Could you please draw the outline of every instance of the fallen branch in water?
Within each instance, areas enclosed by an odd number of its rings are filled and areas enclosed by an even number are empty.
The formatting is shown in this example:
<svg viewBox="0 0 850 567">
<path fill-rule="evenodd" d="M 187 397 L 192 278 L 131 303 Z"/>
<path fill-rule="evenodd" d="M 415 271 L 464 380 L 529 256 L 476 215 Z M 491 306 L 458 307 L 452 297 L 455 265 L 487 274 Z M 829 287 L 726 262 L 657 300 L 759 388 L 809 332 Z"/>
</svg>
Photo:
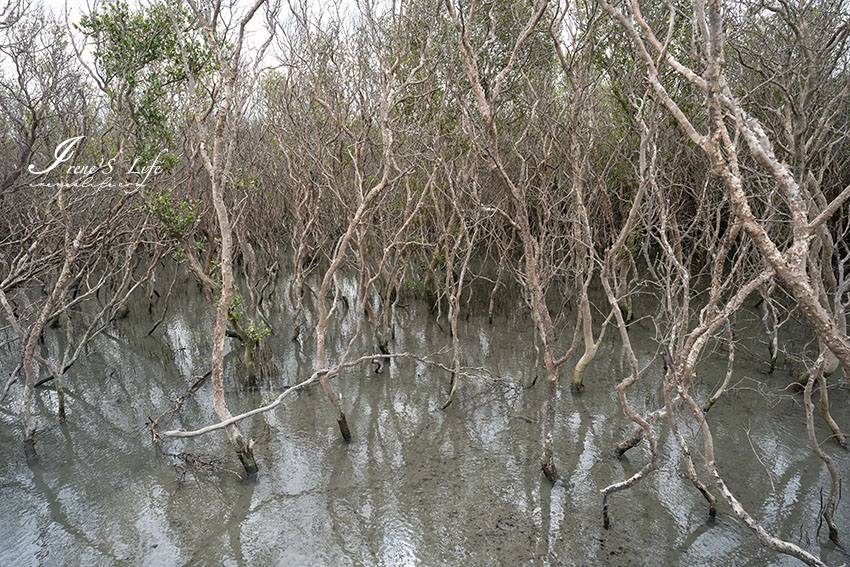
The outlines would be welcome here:
<svg viewBox="0 0 850 567">
<path fill-rule="evenodd" d="M 394 358 L 410 358 L 427 364 L 431 364 L 446 368 L 444 364 L 410 353 L 390 353 L 363 356 L 355 360 L 339 364 L 329 369 L 325 368 L 314 372 L 308 379 L 288 388 L 279 394 L 276 399 L 268 404 L 232 417 L 224 421 L 195 430 L 171 430 L 157 434 L 162 437 L 186 438 L 199 436 L 228 426 L 255 415 L 267 412 L 277 407 L 284 399 L 297 390 L 305 388 L 318 380 L 323 376 L 332 377 L 342 369 L 352 367 L 365 362 Z"/>
</svg>

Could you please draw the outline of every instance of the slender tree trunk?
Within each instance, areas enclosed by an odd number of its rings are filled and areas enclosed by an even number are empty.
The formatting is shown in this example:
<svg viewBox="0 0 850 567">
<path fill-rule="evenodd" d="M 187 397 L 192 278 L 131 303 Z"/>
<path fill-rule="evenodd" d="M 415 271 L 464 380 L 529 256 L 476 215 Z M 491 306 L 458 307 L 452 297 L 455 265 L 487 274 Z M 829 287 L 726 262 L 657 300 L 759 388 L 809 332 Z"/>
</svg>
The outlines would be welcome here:
<svg viewBox="0 0 850 567">
<path fill-rule="evenodd" d="M 216 168 L 212 185 L 212 196 L 221 234 L 220 257 L 220 266 L 222 278 L 221 293 L 217 304 L 213 339 L 212 368 L 211 377 L 214 391 L 213 400 L 214 408 L 219 419 L 224 421 L 232 417 L 226 403 L 224 389 L 224 352 L 229 310 L 233 296 L 234 283 L 232 265 L 232 229 L 223 196 L 224 175 L 217 167 L 219 157 L 217 144 L 213 154 L 213 163 Z M 236 452 L 239 459 L 248 475 L 256 474 L 258 468 L 252 452 L 253 441 L 245 440 L 237 425 L 230 425 L 225 429 L 228 437 Z M 224 116 L 219 116 L 219 126 L 223 129 Z"/>
<path fill-rule="evenodd" d="M 841 446 L 847 448 L 847 443 L 846 438 L 837 423 L 832 416 L 830 410 L 830 406 L 828 394 L 826 377 L 824 372 L 820 372 L 818 376 L 818 383 L 820 391 L 820 407 L 822 416 L 825 422 L 831 430 L 837 441 Z"/>
<path fill-rule="evenodd" d="M 213 340 L 212 369 L 211 377 L 214 391 L 213 404 L 217 415 L 222 422 L 232 417 L 226 403 L 224 391 L 224 352 L 229 310 L 233 298 L 234 284 L 232 261 L 233 251 L 233 232 L 223 193 L 225 179 L 222 149 L 227 116 L 226 109 L 230 107 L 229 100 L 219 110 L 215 132 L 215 140 L 212 159 L 212 198 L 220 230 L 221 240 L 220 248 L 221 292 L 217 305 Z M 237 425 L 231 425 L 226 428 L 227 435 L 248 475 L 254 475 L 258 469 L 252 450 L 253 440 L 245 440 Z M 230 90 L 226 96 L 232 97 L 233 77 L 226 77 Z"/>
<path fill-rule="evenodd" d="M 319 379 L 323 390 L 331 403 L 334 407 L 337 413 L 337 421 L 340 432 L 345 441 L 350 441 L 352 437 L 342 403 L 340 399 L 331 386 L 328 375 L 325 372 L 320 375 Z M 326 328 L 329 315 L 324 299 L 326 293 L 320 294 L 320 314 L 316 329 L 317 352 L 316 357 L 316 371 L 319 372 L 323 370 L 325 366 L 325 344 Z M 323 286 L 323 291 L 326 291 L 325 286 Z"/>
<path fill-rule="evenodd" d="M 836 502 L 836 495 L 838 487 L 838 476 L 836 468 L 830 457 L 821 447 L 816 437 L 813 418 L 814 406 L 811 397 L 815 376 L 819 381 L 823 376 L 823 359 L 821 359 L 816 369 L 809 375 L 804 391 L 804 401 L 808 439 L 811 448 L 825 464 L 830 474 L 830 488 L 827 501 L 823 506 L 821 513 L 828 526 L 829 539 L 838 545 L 838 532 L 833 518 Z"/>
<path fill-rule="evenodd" d="M 213 387 L 213 405 L 219 420 L 224 421 L 232 417 L 226 403 L 224 385 L 224 353 L 229 313 L 234 291 L 233 262 L 233 229 L 224 196 L 225 184 L 230 171 L 233 149 L 235 142 L 235 128 L 233 124 L 241 115 L 241 109 L 234 103 L 237 87 L 237 74 L 241 62 L 240 58 L 246 26 L 265 0 L 256 0 L 238 23 L 238 34 L 232 46 L 233 51 L 225 51 L 215 30 L 216 21 L 208 20 L 209 14 L 204 12 L 194 0 L 189 0 L 189 4 L 202 26 L 204 33 L 219 66 L 221 82 L 221 97 L 215 116 L 211 156 L 206 150 L 203 134 L 205 118 L 196 105 L 194 110 L 199 139 L 199 152 L 210 178 L 212 198 L 221 238 L 220 257 L 221 289 L 215 311 L 211 375 Z M 258 469 L 253 453 L 253 440 L 244 438 L 235 422 L 225 428 L 228 437 L 249 477 L 256 474 Z M 184 66 L 192 92 L 196 88 L 194 75 L 191 70 L 182 30 L 170 5 L 167 9 L 178 37 Z M 210 261 L 213 248 L 210 240 L 210 253 L 206 258 Z M 207 273 L 205 268 L 199 275 L 204 282 L 203 274 Z"/>
<path fill-rule="evenodd" d="M 590 363 L 595 357 L 599 346 L 599 342 L 594 341 L 592 326 L 592 315 L 589 300 L 587 294 L 587 283 L 582 287 L 579 305 L 580 310 L 579 315 L 581 319 L 585 349 L 583 354 L 578 361 L 574 370 L 571 388 L 572 392 L 581 392 L 584 388 L 583 380 L 586 369 Z"/>
<path fill-rule="evenodd" d="M 33 358 L 37 344 L 46 323 L 54 308 L 65 291 L 70 281 L 71 268 L 79 252 L 82 235 L 82 229 L 72 241 L 67 231 L 70 227 L 66 227 L 65 260 L 57 281 L 35 321 L 27 334 L 22 357 L 22 363 L 25 374 L 25 382 L 20 411 L 23 427 L 23 439 L 26 458 L 31 460 L 37 457 L 35 449 L 35 424 L 32 414 L 32 402 L 36 378 L 36 371 Z M 59 194 L 60 207 L 64 210 L 62 193 Z"/>
<path fill-rule="evenodd" d="M 486 141 L 494 169 L 506 188 L 513 204 L 515 213 L 515 224 L 523 249 L 526 283 L 533 320 L 544 344 L 544 364 L 547 374 L 547 398 L 543 429 L 542 469 L 547 479 L 553 482 L 559 478 L 554 462 L 553 449 L 559 367 L 563 360 L 555 360 L 555 330 L 545 299 L 545 289 L 539 271 L 539 245 L 531 231 L 527 199 L 522 188 L 516 185 L 507 173 L 500 156 L 498 137 L 493 111 L 482 86 L 476 61 L 476 56 L 470 42 L 469 28 L 462 23 L 463 16 L 459 14 L 456 6 L 451 1 L 446 0 L 446 5 L 457 33 L 457 42 L 465 72 L 470 82 L 480 118 L 486 132 Z M 514 44 L 509 61 L 497 76 L 491 91 L 492 100 L 496 100 L 503 80 L 513 68 L 517 61 L 517 54 L 542 17 L 548 5 L 547 0 L 543 0 L 534 7 L 534 11 Z"/>
</svg>

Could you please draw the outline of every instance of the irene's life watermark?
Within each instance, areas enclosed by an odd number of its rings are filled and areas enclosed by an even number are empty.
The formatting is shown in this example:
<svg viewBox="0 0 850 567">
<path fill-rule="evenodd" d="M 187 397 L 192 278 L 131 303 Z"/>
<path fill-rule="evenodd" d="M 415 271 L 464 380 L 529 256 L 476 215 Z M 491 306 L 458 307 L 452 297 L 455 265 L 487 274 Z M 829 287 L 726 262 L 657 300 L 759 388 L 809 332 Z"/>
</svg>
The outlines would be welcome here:
<svg viewBox="0 0 850 567">
<path fill-rule="evenodd" d="M 151 177 L 162 173 L 163 169 L 158 163 L 165 150 L 160 151 L 154 158 L 153 163 L 147 165 L 139 163 L 139 158 L 135 159 L 125 174 L 126 180 L 116 180 L 112 175 L 115 169 L 116 156 L 108 160 L 102 159 L 98 165 L 75 165 L 61 166 L 71 160 L 78 144 L 83 140 L 85 136 L 78 136 L 64 140 L 56 146 L 53 160 L 46 168 L 40 169 L 31 163 L 27 168 L 31 174 L 41 176 L 56 170 L 64 173 L 64 180 L 57 182 L 43 182 L 30 184 L 34 187 L 73 188 L 95 188 L 99 189 L 114 188 L 129 190 L 137 189 L 145 185 Z"/>
</svg>

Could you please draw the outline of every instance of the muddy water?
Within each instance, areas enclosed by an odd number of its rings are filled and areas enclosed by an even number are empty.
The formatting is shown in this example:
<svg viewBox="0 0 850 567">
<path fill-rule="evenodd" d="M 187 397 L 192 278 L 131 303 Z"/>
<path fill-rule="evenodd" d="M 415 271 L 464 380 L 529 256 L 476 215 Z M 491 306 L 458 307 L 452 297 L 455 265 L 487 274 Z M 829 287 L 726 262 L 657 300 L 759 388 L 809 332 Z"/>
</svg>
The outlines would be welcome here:
<svg viewBox="0 0 850 567">
<path fill-rule="evenodd" d="M 660 468 L 636 488 L 611 497 L 612 529 L 601 528 L 599 488 L 639 470 L 648 456 L 642 447 L 617 461 L 611 449 L 631 427 L 617 403 L 613 388 L 626 369 L 612 332 L 588 372 L 586 393 L 573 397 L 568 390 L 570 366 L 563 374 L 556 433 L 556 461 L 564 480 L 552 487 L 538 470 L 544 388 L 536 362 L 530 321 L 518 300 L 506 299 L 507 309 L 492 322 L 473 316 L 461 323 L 465 365 L 486 367 L 492 375 L 463 379 L 454 405 L 441 412 L 449 380 L 444 371 L 412 361 L 395 360 L 379 375 L 368 368 L 348 370 L 334 380 L 347 408 L 355 440 L 343 444 L 326 398 L 318 388 L 301 392 L 275 411 L 242 426 L 255 440 L 261 476 L 249 482 L 223 469 L 239 470 L 222 433 L 153 445 L 145 421 L 165 411 L 184 388 L 184 379 L 205 370 L 211 334 L 210 313 L 189 283 L 183 295 L 175 295 L 162 326 L 147 336 L 163 307 L 137 303 L 128 317 L 94 342 L 87 357 L 67 377 L 68 423 L 56 425 L 54 392 L 43 389 L 37 402 L 39 463 L 26 465 L 20 444 L 16 404 L 5 403 L 0 415 L 0 565 L 435 565 L 795 565 L 796 561 L 762 549 L 754 536 L 722 503 L 715 524 L 706 523 L 707 507 L 685 476 L 675 439 L 659 426 Z M 739 352 L 734 390 L 710 412 L 720 469 L 743 504 L 773 532 L 799 544 L 835 566 L 850 561 L 850 556 L 817 534 L 818 491 L 827 485 L 827 472 L 807 446 L 800 398 L 781 391 L 788 376 L 763 374 L 754 358 Z M 288 384 L 308 376 L 314 354 L 308 331 L 295 342 L 282 290 L 265 304 L 274 330 L 258 356 L 264 384 L 259 392 L 244 391 L 231 359 L 229 402 L 234 413 L 262 403 Z M 424 306 L 414 301 L 401 310 L 393 350 L 423 354 L 444 349 L 451 341 Z M 637 408 L 656 408 L 660 401 L 657 386 L 661 370 L 647 327 L 633 326 L 633 339 L 646 370 L 643 384 L 629 394 Z M 164 420 L 163 427 L 200 427 L 215 422 L 208 384 L 186 402 L 179 418 Z M 707 388 L 721 380 L 726 363 L 718 358 L 701 365 L 700 374 Z M 836 420 L 850 430 L 847 389 L 832 392 Z M 221 468 L 209 473 L 160 452 L 196 454 Z M 334 328 L 331 342 L 338 353 L 354 326 L 350 312 Z M 850 540 L 850 500 L 845 496 L 835 514 L 844 541 Z M 826 443 L 841 472 L 850 470 L 848 453 Z M 52 354 L 62 347 L 60 332 L 51 330 L 43 348 Z M 4 372 L 12 366 L 10 351 L 0 353 Z"/>
</svg>

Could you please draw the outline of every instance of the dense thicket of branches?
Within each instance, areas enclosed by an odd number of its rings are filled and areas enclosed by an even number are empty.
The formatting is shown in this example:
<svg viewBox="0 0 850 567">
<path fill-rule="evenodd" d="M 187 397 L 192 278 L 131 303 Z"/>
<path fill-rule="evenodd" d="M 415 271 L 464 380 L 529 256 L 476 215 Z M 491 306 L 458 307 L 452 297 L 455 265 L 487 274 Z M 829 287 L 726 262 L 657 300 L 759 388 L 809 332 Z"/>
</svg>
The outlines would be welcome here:
<svg viewBox="0 0 850 567">
<path fill-rule="evenodd" d="M 716 470 L 708 410 L 720 399 L 734 371 L 735 338 L 730 321 L 748 300 L 763 312 L 763 354 L 770 371 L 783 365 L 794 373 L 805 393 L 809 438 L 833 476 L 824 515 L 834 540 L 837 473 L 814 435 L 811 396 L 817 384 L 823 417 L 841 446 L 845 438 L 829 410 L 829 377 L 850 372 L 846 314 L 850 303 L 850 66 L 850 2 L 758 0 L 639 2 L 432 2 L 358 3 L 338 9 L 299 4 L 144 3 L 140 8 L 109 1 L 71 25 L 37 6 L 8 0 L 0 13 L 0 127 L 0 300 L 7 323 L 4 340 L 21 354 L 2 396 L 20 381 L 23 438 L 28 457 L 36 456 L 32 401 L 40 371 L 56 383 L 63 420 L 62 378 L 94 335 L 122 315 L 127 297 L 138 289 L 152 294 L 158 266 L 171 261 L 194 274 L 216 314 L 212 372 L 217 411 L 247 471 L 257 470 L 250 447 L 225 404 L 222 382 L 225 336 L 237 339 L 246 376 L 255 381 L 254 356 L 267 332 L 262 298 L 279 282 L 287 286 L 295 317 L 290 330 L 316 341 L 315 375 L 331 401 L 345 439 L 354 433 L 330 381 L 357 345 L 374 345 L 380 356 L 392 356 L 395 307 L 401 297 L 423 297 L 446 325 L 452 383 L 446 406 L 462 383 L 464 358 L 456 324 L 471 292 L 483 294 L 491 319 L 501 290 L 513 285 L 522 289 L 539 338 L 548 391 L 542 435 L 542 468 L 550 481 L 558 478 L 552 446 L 561 367 L 576 353 L 571 390 L 581 392 L 605 332 L 617 333 L 631 368 L 616 389 L 624 411 L 635 423 L 635 434 L 616 449 L 621 454 L 646 439 L 650 457 L 640 472 L 602 491 L 606 525 L 609 495 L 636 483 L 656 465 L 655 429 L 667 422 L 681 446 L 688 474 L 715 514 L 718 492 L 766 545 L 815 565 L 817 557 L 766 532 L 742 507 Z M 633 317 L 651 320 L 666 370 L 662 384 L 646 384 L 628 336 Z M 697 362 L 719 347 L 730 356 L 728 379 L 704 400 L 693 391 Z M 328 326 L 344 302 L 358 311 L 358 325 L 341 360 L 328 360 L 324 348 Z M 46 325 L 64 325 L 68 345 L 61 361 L 40 355 L 39 339 Z M 629 402 L 631 388 L 663 391 L 664 407 L 643 416 Z M 816 345 L 787 344 L 781 326 L 795 318 L 809 327 Z M 358 274 L 357 297 L 343 297 L 337 282 L 341 269 Z M 653 294 L 655 311 L 634 312 L 634 294 Z M 691 458 L 697 441 L 711 489 Z M 608 302 L 592 305 L 590 289 L 602 289 Z M 683 421 L 700 430 L 697 440 L 680 431 Z M 97 296 L 97 309 L 81 306 Z"/>
</svg>

